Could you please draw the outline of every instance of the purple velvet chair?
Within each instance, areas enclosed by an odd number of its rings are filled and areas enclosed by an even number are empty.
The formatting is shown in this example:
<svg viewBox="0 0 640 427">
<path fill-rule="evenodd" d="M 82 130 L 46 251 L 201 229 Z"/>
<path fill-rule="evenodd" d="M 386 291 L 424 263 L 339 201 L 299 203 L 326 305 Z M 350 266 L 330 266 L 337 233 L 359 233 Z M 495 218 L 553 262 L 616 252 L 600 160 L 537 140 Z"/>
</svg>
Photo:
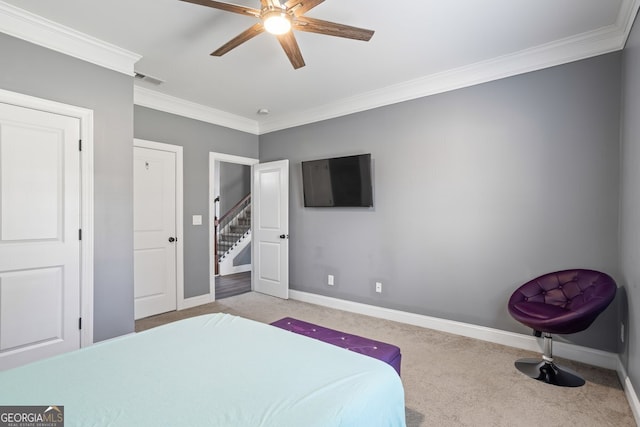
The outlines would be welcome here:
<svg viewBox="0 0 640 427">
<path fill-rule="evenodd" d="M 508 303 L 508 311 L 516 320 L 533 329 L 536 336 L 544 335 L 544 353 L 541 359 L 521 359 L 515 362 L 516 369 L 533 378 L 553 385 L 573 387 L 582 386 L 585 382 L 578 374 L 564 367 L 560 367 L 553 362 L 552 351 L 552 334 L 571 334 L 587 329 L 600 313 L 604 311 L 614 298 L 617 288 L 615 281 L 608 275 L 597 271 L 582 269 L 574 269 L 545 274 L 522 285 L 513 293 Z"/>
</svg>

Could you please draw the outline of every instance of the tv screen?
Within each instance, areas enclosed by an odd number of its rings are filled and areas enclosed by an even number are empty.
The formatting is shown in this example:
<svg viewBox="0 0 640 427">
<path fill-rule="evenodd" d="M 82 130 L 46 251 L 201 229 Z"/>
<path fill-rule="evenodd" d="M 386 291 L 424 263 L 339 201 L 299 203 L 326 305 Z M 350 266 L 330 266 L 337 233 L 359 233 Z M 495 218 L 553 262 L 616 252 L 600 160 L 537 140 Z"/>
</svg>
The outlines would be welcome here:
<svg viewBox="0 0 640 427">
<path fill-rule="evenodd" d="M 364 154 L 351 156 L 307 161 L 302 162 L 302 167 L 304 202 L 304 207 L 373 207 L 373 198 L 371 174 L 371 154 Z"/>
</svg>

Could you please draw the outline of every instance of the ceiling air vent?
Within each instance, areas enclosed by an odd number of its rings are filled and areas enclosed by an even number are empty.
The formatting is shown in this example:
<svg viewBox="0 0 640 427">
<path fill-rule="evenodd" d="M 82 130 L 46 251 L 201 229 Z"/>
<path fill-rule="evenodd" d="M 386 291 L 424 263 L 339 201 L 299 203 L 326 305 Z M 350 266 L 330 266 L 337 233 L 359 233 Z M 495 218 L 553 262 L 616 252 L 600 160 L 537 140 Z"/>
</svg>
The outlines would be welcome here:
<svg viewBox="0 0 640 427">
<path fill-rule="evenodd" d="M 134 78 L 137 80 L 145 81 L 154 85 L 160 85 L 164 83 L 164 81 L 158 78 L 140 73 L 135 71 Z"/>
</svg>

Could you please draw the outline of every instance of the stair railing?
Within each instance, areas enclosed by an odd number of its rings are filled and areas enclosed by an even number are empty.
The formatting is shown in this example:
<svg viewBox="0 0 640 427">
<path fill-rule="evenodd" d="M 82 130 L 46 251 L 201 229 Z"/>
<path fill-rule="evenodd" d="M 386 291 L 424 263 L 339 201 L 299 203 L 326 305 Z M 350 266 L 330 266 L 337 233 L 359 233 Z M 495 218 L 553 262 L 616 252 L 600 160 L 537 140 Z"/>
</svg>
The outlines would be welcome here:
<svg viewBox="0 0 640 427">
<path fill-rule="evenodd" d="M 219 258 L 217 249 L 219 245 L 218 241 L 221 235 L 226 234 L 232 226 L 237 226 L 241 218 L 244 219 L 243 215 L 251 205 L 251 192 L 237 203 L 218 220 L 215 221 L 216 239 L 215 263 L 216 265 L 216 275 L 218 271 Z"/>
<path fill-rule="evenodd" d="M 237 203 L 226 213 L 218 220 L 219 228 L 221 233 L 225 231 L 228 227 L 232 225 L 236 225 L 239 217 L 242 212 L 250 205 L 251 201 L 251 195 L 250 193 Z"/>
</svg>

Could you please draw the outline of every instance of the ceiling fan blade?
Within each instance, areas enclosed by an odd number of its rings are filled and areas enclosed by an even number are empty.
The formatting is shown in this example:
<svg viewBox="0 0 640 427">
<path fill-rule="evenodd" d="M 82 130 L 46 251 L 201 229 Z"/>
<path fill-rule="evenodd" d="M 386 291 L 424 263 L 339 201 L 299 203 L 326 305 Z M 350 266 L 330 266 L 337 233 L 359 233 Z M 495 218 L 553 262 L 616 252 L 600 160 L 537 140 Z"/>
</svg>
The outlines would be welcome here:
<svg viewBox="0 0 640 427">
<path fill-rule="evenodd" d="M 278 35 L 277 37 L 280 43 L 288 57 L 294 69 L 297 69 L 305 66 L 305 63 L 298 45 L 292 30 L 282 35 Z"/>
<path fill-rule="evenodd" d="M 295 30 L 303 31 L 334 36 L 365 41 L 369 41 L 373 35 L 375 31 L 336 23 L 316 19 L 303 16 L 298 16 L 293 23 Z"/>
<path fill-rule="evenodd" d="M 279 0 L 260 0 L 263 7 L 263 8 L 266 7 L 281 8 L 281 5 Z"/>
<path fill-rule="evenodd" d="M 227 3 L 210 0 L 180 0 L 182 1 L 209 7 L 230 12 L 236 13 L 249 16 L 259 17 L 260 13 L 260 10 L 248 7 Z"/>
<path fill-rule="evenodd" d="M 213 56 L 221 56 L 243 43 L 264 32 L 265 31 L 264 27 L 262 23 L 257 23 L 234 38 L 219 48 L 215 51 L 210 54 Z"/>
<path fill-rule="evenodd" d="M 279 0 L 260 0 L 261 6 L 263 9 L 266 8 L 270 8 L 279 9 L 282 7 Z"/>
<path fill-rule="evenodd" d="M 287 10 L 292 10 L 295 17 L 299 17 L 318 5 L 324 2 L 324 0 L 289 0 L 284 4 Z"/>
</svg>

